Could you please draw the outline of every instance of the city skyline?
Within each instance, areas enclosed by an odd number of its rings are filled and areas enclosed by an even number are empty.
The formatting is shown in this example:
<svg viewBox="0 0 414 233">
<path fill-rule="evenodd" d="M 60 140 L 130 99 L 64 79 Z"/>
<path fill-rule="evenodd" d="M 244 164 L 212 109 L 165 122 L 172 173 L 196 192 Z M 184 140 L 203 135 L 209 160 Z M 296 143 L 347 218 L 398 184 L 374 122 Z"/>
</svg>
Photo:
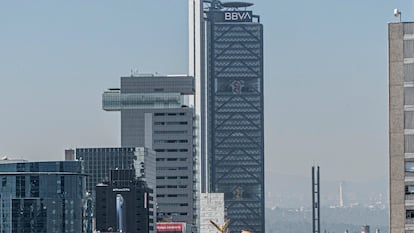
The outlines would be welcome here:
<svg viewBox="0 0 414 233">
<path fill-rule="evenodd" d="M 79 1 L 71 3 L 44 1 L 37 3 L 28 3 L 22 7 L 16 3 L 1 3 L 0 26 L 3 35 L 0 39 L 0 62 L 5 66 L 0 71 L 0 86 L 5 87 L 0 95 L 2 101 L 0 129 L 0 155 L 31 160 L 63 160 L 64 149 L 79 147 L 118 146 L 120 141 L 119 115 L 104 113 L 100 105 L 101 92 L 108 87 L 117 87 L 118 77 L 129 75 L 130 70 L 136 68 L 143 73 L 187 73 L 188 34 L 187 27 L 187 1 L 158 1 L 139 3 L 129 1 L 121 4 L 107 1 L 86 3 Z M 387 61 L 386 22 L 395 20 L 391 12 L 395 6 L 403 9 L 403 21 L 409 19 L 414 4 L 398 1 L 394 3 L 381 3 L 378 11 L 370 11 L 375 1 L 327 4 L 327 10 L 318 8 L 329 2 L 305 3 L 301 9 L 293 8 L 292 3 L 275 4 L 253 1 L 256 5 L 252 9 L 261 15 L 261 20 L 265 25 L 265 124 L 266 170 L 281 173 L 309 176 L 309 168 L 315 160 L 324 168 L 322 176 L 340 180 L 368 180 L 387 175 L 387 103 L 386 99 Z M 375 174 L 364 171 L 367 163 L 380 170 Z M 329 20 L 335 13 L 340 14 L 333 20 Z M 161 46 L 154 49 L 153 42 Z M 307 6 L 316 11 L 308 12 Z M 364 31 L 371 24 L 370 30 Z"/>
</svg>

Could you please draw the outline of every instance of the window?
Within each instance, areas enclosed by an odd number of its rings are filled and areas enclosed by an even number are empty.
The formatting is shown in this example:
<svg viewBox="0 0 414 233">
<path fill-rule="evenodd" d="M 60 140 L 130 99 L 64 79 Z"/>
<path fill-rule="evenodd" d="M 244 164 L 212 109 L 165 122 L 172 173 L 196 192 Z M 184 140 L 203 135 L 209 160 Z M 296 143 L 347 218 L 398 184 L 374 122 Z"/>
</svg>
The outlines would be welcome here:
<svg viewBox="0 0 414 233">
<path fill-rule="evenodd" d="M 405 194 L 407 195 L 414 194 L 414 185 L 406 185 L 405 188 Z"/>
<path fill-rule="evenodd" d="M 405 162 L 405 172 L 414 172 L 414 162 Z"/>
<path fill-rule="evenodd" d="M 414 88 L 412 87 L 404 87 L 404 105 L 414 105 Z"/>
<path fill-rule="evenodd" d="M 414 153 L 414 135 L 404 135 L 404 145 L 405 151 L 403 152 L 408 153 Z"/>
<path fill-rule="evenodd" d="M 414 219 L 414 210 L 406 210 L 406 219 Z"/>
<path fill-rule="evenodd" d="M 404 128 L 407 129 L 414 129 L 414 112 L 412 111 L 407 111 L 405 112 L 404 113 Z"/>
</svg>

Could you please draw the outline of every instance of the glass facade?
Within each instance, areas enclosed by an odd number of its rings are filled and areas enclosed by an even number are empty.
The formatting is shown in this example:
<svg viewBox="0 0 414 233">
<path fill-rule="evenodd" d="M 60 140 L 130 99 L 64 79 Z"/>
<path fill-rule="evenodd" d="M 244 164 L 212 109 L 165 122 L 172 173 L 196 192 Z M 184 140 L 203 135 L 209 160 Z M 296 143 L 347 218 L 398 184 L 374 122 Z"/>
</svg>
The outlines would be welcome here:
<svg viewBox="0 0 414 233">
<path fill-rule="evenodd" d="M 185 104 L 184 97 L 179 94 L 181 93 L 147 93 L 143 94 L 135 93 L 123 93 L 112 91 L 108 91 L 103 93 L 103 106 L 104 110 L 111 111 L 118 111 L 122 109 L 133 109 L 168 108 L 179 108 Z"/>
<path fill-rule="evenodd" d="M 263 27 L 259 22 L 233 21 L 227 21 L 226 12 L 214 9 L 207 12 L 207 101 L 208 115 L 207 120 L 208 132 L 209 183 L 211 192 L 224 193 L 224 197 L 227 214 L 227 218 L 231 219 L 229 228 L 233 232 L 239 232 L 243 230 L 259 233 L 264 233 L 264 163 L 263 88 Z M 251 20 L 254 16 L 247 11 L 235 15 L 243 15 Z"/>
<path fill-rule="evenodd" d="M 7 233 L 38 232 L 44 233 L 67 232 L 85 232 L 84 224 L 85 222 L 84 216 L 85 198 L 85 177 L 82 173 L 82 167 L 80 162 L 76 161 L 62 161 L 60 162 L 34 162 L 0 163 L 0 200 L 2 208 L 0 208 L 0 233 Z"/>
<path fill-rule="evenodd" d="M 85 174 L 87 174 L 86 188 L 87 192 L 91 193 L 93 198 L 95 195 L 95 186 L 110 179 L 110 170 L 123 169 L 134 169 L 137 176 L 138 177 L 147 182 L 149 187 L 155 188 L 155 152 L 144 148 L 76 148 L 76 159 L 83 162 L 84 170 Z"/>
</svg>

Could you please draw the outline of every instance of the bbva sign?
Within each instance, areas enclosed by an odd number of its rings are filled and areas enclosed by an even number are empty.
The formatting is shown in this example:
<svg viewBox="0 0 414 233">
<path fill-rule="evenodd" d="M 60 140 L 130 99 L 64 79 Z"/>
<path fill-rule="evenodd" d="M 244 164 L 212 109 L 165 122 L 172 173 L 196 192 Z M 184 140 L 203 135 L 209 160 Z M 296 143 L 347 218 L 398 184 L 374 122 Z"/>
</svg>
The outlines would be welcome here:
<svg viewBox="0 0 414 233">
<path fill-rule="evenodd" d="M 224 21 L 228 21 L 245 22 L 252 22 L 252 11 L 226 11 L 228 12 L 224 12 Z"/>
</svg>

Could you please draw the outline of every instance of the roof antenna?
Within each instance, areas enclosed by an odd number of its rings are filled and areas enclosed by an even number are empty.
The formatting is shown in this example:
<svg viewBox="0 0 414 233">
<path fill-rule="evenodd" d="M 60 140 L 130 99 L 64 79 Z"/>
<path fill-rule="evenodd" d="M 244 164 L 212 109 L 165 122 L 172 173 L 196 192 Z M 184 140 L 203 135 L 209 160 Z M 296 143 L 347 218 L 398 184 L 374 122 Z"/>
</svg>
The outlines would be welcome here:
<svg viewBox="0 0 414 233">
<path fill-rule="evenodd" d="M 401 22 L 401 17 L 402 13 L 399 9 L 395 8 L 394 11 L 394 16 L 397 18 L 399 18 L 399 22 Z"/>
</svg>

